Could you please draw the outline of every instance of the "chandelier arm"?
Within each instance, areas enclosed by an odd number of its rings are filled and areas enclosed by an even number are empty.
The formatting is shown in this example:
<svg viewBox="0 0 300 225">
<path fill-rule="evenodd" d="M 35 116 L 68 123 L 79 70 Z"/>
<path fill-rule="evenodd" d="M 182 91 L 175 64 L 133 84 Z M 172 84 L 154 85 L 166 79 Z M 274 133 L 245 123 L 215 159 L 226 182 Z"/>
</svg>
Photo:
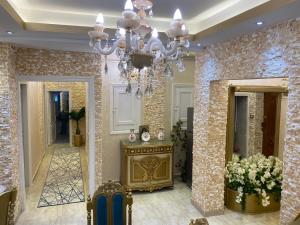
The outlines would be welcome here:
<svg viewBox="0 0 300 225">
<path fill-rule="evenodd" d="M 152 49 L 153 51 L 154 47 L 158 47 L 163 55 L 168 56 L 175 55 L 173 54 L 177 53 L 178 48 L 180 45 L 181 44 L 177 41 L 175 41 L 175 42 L 171 49 L 166 49 L 162 43 L 159 39 L 155 38 L 155 40 L 153 40 L 150 44 L 150 46 L 149 51 L 152 52 Z"/>
<path fill-rule="evenodd" d="M 101 47 L 101 43 L 99 42 L 97 42 L 96 46 L 95 44 L 95 49 L 101 54 L 105 55 L 109 55 L 113 53 L 118 46 L 121 40 L 122 39 L 118 39 L 118 40 L 114 42 L 112 46 L 108 49 L 104 49 Z"/>
</svg>

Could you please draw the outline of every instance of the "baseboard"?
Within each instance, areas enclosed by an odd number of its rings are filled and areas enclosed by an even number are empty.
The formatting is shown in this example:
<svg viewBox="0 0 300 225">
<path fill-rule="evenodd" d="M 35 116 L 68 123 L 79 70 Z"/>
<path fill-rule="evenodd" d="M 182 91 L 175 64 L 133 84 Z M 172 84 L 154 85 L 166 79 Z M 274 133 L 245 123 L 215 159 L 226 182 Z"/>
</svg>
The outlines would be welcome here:
<svg viewBox="0 0 300 225">
<path fill-rule="evenodd" d="M 32 184 L 39 170 L 43 160 L 45 156 L 45 150 L 38 165 L 36 171 L 35 171 L 31 181 L 31 185 Z"/>
</svg>

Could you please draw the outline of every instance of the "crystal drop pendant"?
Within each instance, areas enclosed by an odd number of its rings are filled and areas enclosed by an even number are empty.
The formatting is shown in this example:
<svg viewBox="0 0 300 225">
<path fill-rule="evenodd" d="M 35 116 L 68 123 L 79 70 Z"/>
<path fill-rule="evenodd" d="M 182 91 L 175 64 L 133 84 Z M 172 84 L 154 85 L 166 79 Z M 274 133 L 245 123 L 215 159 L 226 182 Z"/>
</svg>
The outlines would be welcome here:
<svg viewBox="0 0 300 225">
<path fill-rule="evenodd" d="M 143 94 L 142 93 L 141 89 L 139 86 L 138 88 L 135 95 L 136 95 L 137 99 L 141 99 Z"/>
<path fill-rule="evenodd" d="M 152 8 L 149 12 L 149 16 L 152 17 L 153 17 L 153 13 Z"/>
<path fill-rule="evenodd" d="M 118 64 L 118 68 L 121 73 L 123 70 L 123 64 L 121 60 Z"/>
<path fill-rule="evenodd" d="M 131 83 L 129 81 L 125 91 L 127 93 L 125 94 L 130 94 L 132 91 Z"/>
</svg>

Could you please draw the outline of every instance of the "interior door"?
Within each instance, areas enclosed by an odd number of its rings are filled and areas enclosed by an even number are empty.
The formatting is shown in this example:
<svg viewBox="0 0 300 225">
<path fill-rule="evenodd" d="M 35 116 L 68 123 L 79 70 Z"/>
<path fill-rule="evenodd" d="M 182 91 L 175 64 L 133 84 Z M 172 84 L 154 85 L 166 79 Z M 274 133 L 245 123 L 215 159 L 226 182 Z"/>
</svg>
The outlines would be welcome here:
<svg viewBox="0 0 300 225">
<path fill-rule="evenodd" d="M 278 94 L 276 93 L 264 93 L 264 120 L 262 124 L 263 138 L 262 153 L 266 156 L 274 155 L 275 141 L 276 120 L 276 116 L 277 104 Z"/>
<path fill-rule="evenodd" d="M 54 97 L 51 93 L 52 92 L 48 92 L 47 95 L 48 107 L 47 112 L 48 128 L 48 145 L 50 145 L 54 143 L 56 138 L 56 106 L 55 102 Z"/>
</svg>

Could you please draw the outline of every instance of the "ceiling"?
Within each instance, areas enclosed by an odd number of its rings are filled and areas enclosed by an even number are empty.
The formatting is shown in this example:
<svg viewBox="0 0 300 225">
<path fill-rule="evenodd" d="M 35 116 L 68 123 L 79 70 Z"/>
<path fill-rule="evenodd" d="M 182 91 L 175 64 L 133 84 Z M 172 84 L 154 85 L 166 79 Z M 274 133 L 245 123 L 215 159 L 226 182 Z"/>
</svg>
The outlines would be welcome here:
<svg viewBox="0 0 300 225">
<path fill-rule="evenodd" d="M 0 41 L 10 42 L 18 45 L 31 47 L 55 49 L 79 51 L 91 51 L 88 45 L 88 40 L 87 31 L 92 29 L 95 19 L 97 13 L 101 11 L 104 15 L 106 27 L 111 28 L 115 27 L 115 21 L 119 16 L 123 8 L 124 0 L 9 0 L 11 1 L 0 0 Z M 300 0 L 227 0 L 223 1 L 217 0 L 166 0 L 159 2 L 155 0 L 153 9 L 154 13 L 154 18 L 151 22 L 152 26 L 160 28 L 160 30 L 166 30 L 175 8 L 180 8 L 188 27 L 192 33 L 192 51 L 197 51 L 206 45 L 229 39 L 242 34 L 255 31 L 255 30 L 278 22 L 287 19 L 300 17 Z M 255 25 L 257 20 L 261 20 L 265 23 L 261 26 Z M 13 31 L 14 35 L 8 35 L 6 31 Z M 111 39 L 113 36 L 113 31 L 107 29 L 111 34 Z M 201 42 L 201 46 L 197 45 Z"/>
</svg>

